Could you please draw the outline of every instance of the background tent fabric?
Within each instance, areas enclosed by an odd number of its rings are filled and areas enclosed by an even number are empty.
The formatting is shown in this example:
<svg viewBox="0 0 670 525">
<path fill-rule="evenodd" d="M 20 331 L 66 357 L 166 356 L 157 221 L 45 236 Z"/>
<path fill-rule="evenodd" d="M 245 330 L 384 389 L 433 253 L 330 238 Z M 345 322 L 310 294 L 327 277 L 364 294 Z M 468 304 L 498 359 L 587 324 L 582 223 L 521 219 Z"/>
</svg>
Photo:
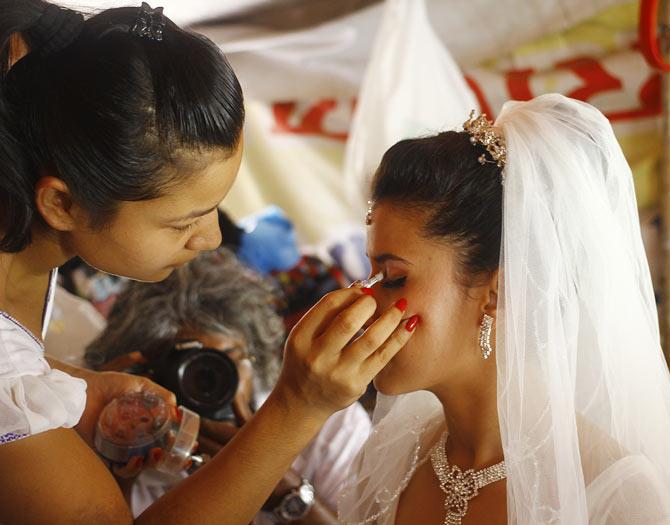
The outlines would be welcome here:
<svg viewBox="0 0 670 525">
<path fill-rule="evenodd" d="M 312 28 L 258 37 L 255 52 L 250 39 L 245 44 L 225 39 L 226 26 L 203 27 L 228 53 L 242 80 L 250 100 L 250 119 L 248 130 L 254 143 L 262 139 L 262 148 L 250 150 L 244 172 L 226 204 L 235 216 L 243 216 L 271 198 L 292 216 L 304 241 L 313 242 L 326 238 L 337 225 L 362 221 L 360 210 L 347 199 L 348 192 L 341 189 L 344 148 L 365 63 L 373 42 L 370 37 L 380 18 L 380 6 L 374 5 Z M 595 15 L 569 27 L 564 17 L 554 17 L 554 23 L 561 31 L 549 33 L 495 56 L 478 51 L 486 60 L 477 63 L 461 57 L 477 55 L 474 51 L 468 55 L 456 46 L 445 46 L 457 60 L 482 109 L 494 119 L 506 99 L 527 99 L 546 92 L 557 91 L 589 102 L 600 108 L 613 122 L 617 135 L 634 170 L 640 206 L 646 210 L 655 204 L 657 189 L 655 172 L 660 150 L 660 76 L 648 67 L 636 48 L 637 2 L 611 2 Z M 520 18 L 523 11 L 513 2 L 499 2 L 508 5 L 508 12 L 492 30 L 508 27 L 509 12 Z M 492 28 L 461 18 L 461 31 L 481 33 Z M 430 20 L 439 35 L 440 19 L 432 13 L 435 2 L 428 2 Z M 310 201 L 301 196 L 296 198 L 295 187 L 303 188 Z M 547 18 L 537 21 L 545 29 L 553 23 Z M 260 71 L 268 73 L 263 83 L 257 77 Z M 449 18 L 453 20 L 460 16 L 455 7 Z M 534 28 L 533 19 L 526 19 L 527 26 Z M 535 37 L 537 28 L 524 34 Z M 509 50 L 511 45 L 501 45 L 500 50 Z M 253 159 L 257 152 L 266 160 Z"/>
<path fill-rule="evenodd" d="M 348 137 L 343 168 L 343 182 L 348 191 L 348 203 L 361 213 L 366 211 L 371 180 L 384 152 L 399 140 L 432 134 L 447 129 L 460 128 L 472 110 L 479 110 L 478 104 L 461 71 L 434 31 L 429 21 L 424 0 L 387 0 L 363 81 L 359 93 L 355 114 Z"/>
<path fill-rule="evenodd" d="M 303 242 L 317 243 L 363 220 L 359 209 L 350 201 L 342 173 L 345 147 L 363 78 L 383 12 L 384 3 L 370 0 L 230 0 L 222 3 L 211 0 L 162 0 L 166 14 L 177 22 L 191 24 L 222 46 L 238 73 L 247 97 L 246 153 L 240 178 L 223 206 L 239 219 L 269 204 L 278 204 L 292 218 Z M 655 171 L 660 151 L 660 76 L 647 65 L 636 47 L 637 2 L 618 0 L 471 0 L 467 2 L 425 1 L 433 29 L 462 71 L 481 108 L 494 119 L 506 99 L 527 99 L 553 90 L 592 103 L 609 117 L 635 174 L 639 206 L 645 210 L 654 207 L 657 193 Z M 101 7 L 140 3 L 114 0 L 69 0 L 60 3 L 92 11 Z"/>
</svg>

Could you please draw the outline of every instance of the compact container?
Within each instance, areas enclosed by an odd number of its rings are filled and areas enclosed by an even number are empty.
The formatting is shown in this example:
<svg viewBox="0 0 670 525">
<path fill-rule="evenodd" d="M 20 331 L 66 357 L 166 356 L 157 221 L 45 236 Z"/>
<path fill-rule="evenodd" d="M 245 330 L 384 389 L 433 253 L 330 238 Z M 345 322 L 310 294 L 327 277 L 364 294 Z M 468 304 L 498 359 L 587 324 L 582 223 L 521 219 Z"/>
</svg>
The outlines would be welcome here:
<svg viewBox="0 0 670 525">
<path fill-rule="evenodd" d="M 160 397 L 149 393 L 134 392 L 112 400 L 102 411 L 98 420 L 94 442 L 97 450 L 106 459 L 117 464 L 125 464 L 135 456 L 145 457 L 153 447 L 165 450 L 164 459 L 157 469 L 175 474 L 186 467 L 197 438 L 199 429 L 199 415 L 184 407 L 179 407 L 177 419 L 173 418 L 169 405 Z"/>
</svg>

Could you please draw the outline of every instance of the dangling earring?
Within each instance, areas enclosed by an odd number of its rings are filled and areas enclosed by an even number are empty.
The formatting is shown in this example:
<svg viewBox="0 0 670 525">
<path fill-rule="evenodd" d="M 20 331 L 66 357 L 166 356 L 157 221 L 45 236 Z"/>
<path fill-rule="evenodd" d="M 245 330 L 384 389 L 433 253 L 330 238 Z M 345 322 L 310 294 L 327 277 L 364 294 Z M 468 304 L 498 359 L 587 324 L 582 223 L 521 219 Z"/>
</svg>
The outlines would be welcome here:
<svg viewBox="0 0 670 525">
<path fill-rule="evenodd" d="M 483 359 L 487 360 L 493 350 L 491 343 L 491 335 L 493 323 L 494 318 L 486 314 L 484 314 L 482 322 L 480 328 L 479 340 L 479 344 L 482 354 Z"/>
</svg>

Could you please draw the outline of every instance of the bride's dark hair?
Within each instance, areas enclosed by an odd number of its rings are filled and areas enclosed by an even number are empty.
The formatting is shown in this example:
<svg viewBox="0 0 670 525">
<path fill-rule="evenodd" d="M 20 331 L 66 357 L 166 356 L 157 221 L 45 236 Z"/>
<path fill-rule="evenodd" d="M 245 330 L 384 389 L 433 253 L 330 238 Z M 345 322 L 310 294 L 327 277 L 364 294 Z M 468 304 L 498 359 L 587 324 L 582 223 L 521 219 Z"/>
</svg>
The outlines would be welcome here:
<svg viewBox="0 0 670 525">
<path fill-rule="evenodd" d="M 487 151 L 480 145 L 472 145 L 469 133 L 463 132 L 447 131 L 434 136 L 400 141 L 386 152 L 376 173 L 372 185 L 372 197 L 375 202 L 390 201 L 401 206 L 426 213 L 425 230 L 426 237 L 443 241 L 457 247 L 462 281 L 468 286 L 489 275 L 499 267 L 502 220 L 502 184 L 501 169 L 493 162 L 482 164 L 477 159 Z"/>
<path fill-rule="evenodd" d="M 120 202 L 157 198 L 171 185 L 184 182 L 193 170 L 183 169 L 184 161 L 197 160 L 199 151 L 217 150 L 230 154 L 240 141 L 244 118 L 243 94 L 234 72 L 219 48 L 203 36 L 182 29 L 165 17 L 161 41 L 136 35 L 133 28 L 138 19 L 139 7 L 110 8 L 86 19 L 74 11 L 59 8 L 42 0 L 0 0 L 0 173 L 0 251 L 19 252 L 31 241 L 31 225 L 41 217 L 34 204 L 35 184 L 45 172 L 58 176 L 66 183 L 76 202 L 88 211 L 95 226 L 102 226 L 112 218 Z M 19 35 L 30 52 L 21 59 Z"/>
</svg>

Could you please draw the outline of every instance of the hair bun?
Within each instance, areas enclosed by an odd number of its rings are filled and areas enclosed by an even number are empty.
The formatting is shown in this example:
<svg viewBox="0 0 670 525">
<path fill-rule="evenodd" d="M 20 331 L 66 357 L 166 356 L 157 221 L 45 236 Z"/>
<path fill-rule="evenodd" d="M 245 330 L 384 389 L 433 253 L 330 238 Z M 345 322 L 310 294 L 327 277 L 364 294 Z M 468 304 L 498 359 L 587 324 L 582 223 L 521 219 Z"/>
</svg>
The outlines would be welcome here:
<svg viewBox="0 0 670 525">
<path fill-rule="evenodd" d="M 47 56 L 52 54 L 65 48 L 79 36 L 83 27 L 84 22 L 84 18 L 82 14 L 72 10 L 49 4 L 33 27 L 28 30 L 34 50 L 38 52 L 41 56 Z"/>
</svg>

